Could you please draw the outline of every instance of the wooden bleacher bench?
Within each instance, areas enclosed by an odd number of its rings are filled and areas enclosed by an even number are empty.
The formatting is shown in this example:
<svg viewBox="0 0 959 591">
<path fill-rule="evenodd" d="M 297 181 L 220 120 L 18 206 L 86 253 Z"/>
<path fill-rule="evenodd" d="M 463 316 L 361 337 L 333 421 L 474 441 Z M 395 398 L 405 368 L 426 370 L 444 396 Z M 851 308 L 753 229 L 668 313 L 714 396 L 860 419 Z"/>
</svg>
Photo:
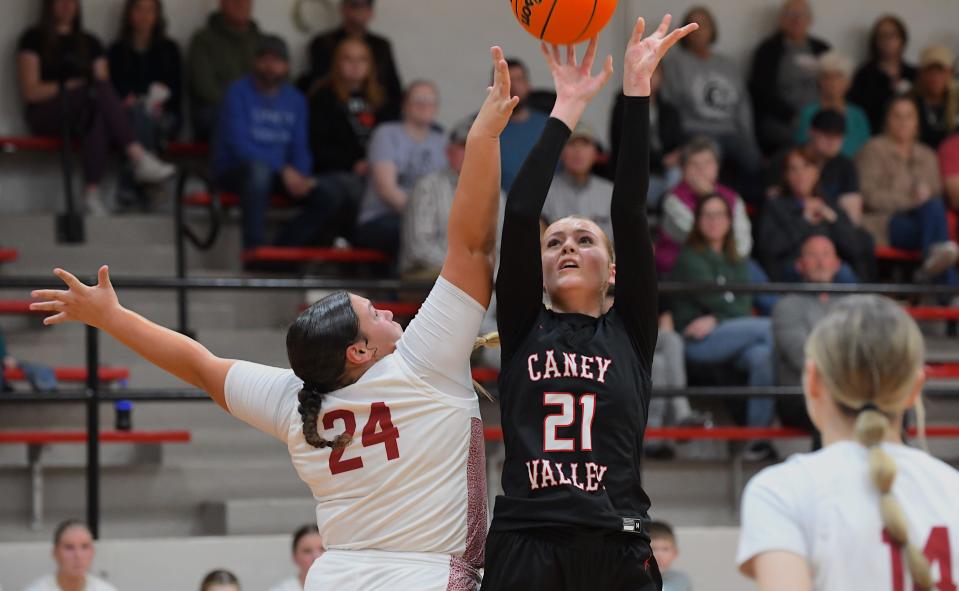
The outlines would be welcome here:
<svg viewBox="0 0 959 591">
<path fill-rule="evenodd" d="M 18 252 L 16 249 L 8 248 L 0 248 L 0 263 L 4 263 L 13 262 L 17 260 L 18 256 Z"/>
<path fill-rule="evenodd" d="M 6 136 L 0 138 L 0 151 L 7 153 L 24 152 L 55 152 L 61 150 L 62 142 L 59 138 L 49 137 L 23 136 Z M 164 153 L 171 156 L 192 157 L 203 157 L 209 153 L 208 144 L 183 142 L 170 142 Z"/>
<path fill-rule="evenodd" d="M 35 302 L 32 300 L 0 300 L 0 315 L 43 315 L 47 314 L 46 312 L 30 310 L 30 305 Z"/>
<path fill-rule="evenodd" d="M 0 431 L 0 444 L 23 444 L 27 446 L 28 465 L 31 476 L 31 529 L 38 530 L 43 528 L 43 514 L 44 486 L 42 457 L 45 446 L 60 444 L 82 444 L 87 442 L 87 431 Z M 99 442 L 111 444 L 131 444 L 155 446 L 166 443 L 189 443 L 192 435 L 187 431 L 106 431 L 99 434 Z"/>
<path fill-rule="evenodd" d="M 918 251 L 903 250 L 890 247 L 877 247 L 875 252 L 876 256 L 880 261 L 897 262 L 904 262 L 917 263 L 922 261 L 922 253 Z"/>
<path fill-rule="evenodd" d="M 959 320 L 959 308 L 949 307 L 919 306 L 921 307 L 910 307 L 906 308 L 907 313 L 914 319 L 918 321 L 954 321 Z"/>
<path fill-rule="evenodd" d="M 53 369 L 57 380 L 61 382 L 80 383 L 85 383 L 87 378 L 87 372 L 85 368 L 77 367 L 59 367 Z M 126 380 L 130 377 L 130 372 L 128 368 L 116 367 L 101 367 L 99 370 L 99 378 L 101 383 L 111 383 Z M 6 368 L 3 372 L 3 376 L 6 381 L 22 381 L 26 379 L 24 372 L 18 368 Z"/>
<path fill-rule="evenodd" d="M 380 251 L 364 249 L 314 248 L 262 247 L 243 252 L 242 258 L 244 262 L 299 263 L 308 262 L 341 263 L 373 263 L 378 264 L 387 263 L 391 260 L 388 255 Z"/>
</svg>

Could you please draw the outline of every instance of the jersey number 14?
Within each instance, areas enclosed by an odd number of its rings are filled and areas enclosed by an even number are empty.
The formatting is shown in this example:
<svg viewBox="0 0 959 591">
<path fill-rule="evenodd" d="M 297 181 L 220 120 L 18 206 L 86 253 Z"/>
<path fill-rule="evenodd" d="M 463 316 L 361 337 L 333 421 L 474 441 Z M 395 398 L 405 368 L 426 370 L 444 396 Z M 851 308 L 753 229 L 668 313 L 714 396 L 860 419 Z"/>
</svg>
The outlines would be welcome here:
<svg viewBox="0 0 959 591">
<path fill-rule="evenodd" d="M 361 441 L 363 448 L 381 444 L 385 446 L 386 456 L 388 461 L 399 459 L 399 450 L 397 440 L 399 436 L 399 430 L 393 425 L 390 410 L 384 402 L 376 402 L 371 405 L 368 419 L 366 424 L 363 428 Z M 353 412 L 343 409 L 338 409 L 329 412 L 324 415 L 322 420 L 324 429 L 330 430 L 335 428 L 338 421 L 343 423 L 344 433 L 351 438 L 355 435 L 357 426 L 356 417 Z M 329 460 L 329 467 L 333 475 L 363 468 L 363 457 L 343 458 L 346 448 L 332 450 Z"/>
</svg>

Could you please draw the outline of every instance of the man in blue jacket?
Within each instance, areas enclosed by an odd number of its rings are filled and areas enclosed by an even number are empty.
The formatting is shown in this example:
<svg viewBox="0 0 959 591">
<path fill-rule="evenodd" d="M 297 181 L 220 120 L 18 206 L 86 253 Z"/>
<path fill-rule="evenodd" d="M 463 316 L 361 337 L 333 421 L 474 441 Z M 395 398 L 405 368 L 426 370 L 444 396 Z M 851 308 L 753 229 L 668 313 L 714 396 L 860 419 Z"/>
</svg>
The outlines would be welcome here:
<svg viewBox="0 0 959 591">
<path fill-rule="evenodd" d="M 265 244 L 265 218 L 271 195 L 284 194 L 303 204 L 301 213 L 284 227 L 276 241 L 277 245 L 302 246 L 324 241 L 323 230 L 342 206 L 333 196 L 317 190 L 316 181 L 310 176 L 313 164 L 307 133 L 309 126 L 306 99 L 287 81 L 290 72 L 289 55 L 286 42 L 279 37 L 269 35 L 262 37 L 255 54 L 252 74 L 239 79 L 228 88 L 219 112 L 213 150 L 213 172 L 219 188 L 237 193 L 240 197 L 243 217 L 243 246 L 246 251 Z"/>
</svg>

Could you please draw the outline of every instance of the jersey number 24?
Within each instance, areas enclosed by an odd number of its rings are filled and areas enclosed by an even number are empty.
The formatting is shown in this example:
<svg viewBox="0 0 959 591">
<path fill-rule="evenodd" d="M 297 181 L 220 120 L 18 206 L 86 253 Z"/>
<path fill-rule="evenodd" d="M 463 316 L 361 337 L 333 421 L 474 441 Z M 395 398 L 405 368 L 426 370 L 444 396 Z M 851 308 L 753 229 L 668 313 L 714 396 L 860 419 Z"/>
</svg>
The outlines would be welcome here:
<svg viewBox="0 0 959 591">
<path fill-rule="evenodd" d="M 393 425 L 389 407 L 384 402 L 376 402 L 371 405 L 368 419 L 366 424 L 363 428 L 361 441 L 363 448 L 381 444 L 385 446 L 386 456 L 388 461 L 399 459 L 399 450 L 397 440 L 399 436 L 399 430 Z M 356 432 L 357 424 L 355 414 L 349 410 L 339 409 L 328 412 L 324 415 L 322 420 L 324 429 L 330 430 L 335 428 L 337 421 L 343 422 L 344 434 L 352 438 Z M 335 475 L 364 467 L 362 457 L 343 458 L 346 448 L 333 450 L 329 458 L 329 466 L 332 474 Z"/>
</svg>

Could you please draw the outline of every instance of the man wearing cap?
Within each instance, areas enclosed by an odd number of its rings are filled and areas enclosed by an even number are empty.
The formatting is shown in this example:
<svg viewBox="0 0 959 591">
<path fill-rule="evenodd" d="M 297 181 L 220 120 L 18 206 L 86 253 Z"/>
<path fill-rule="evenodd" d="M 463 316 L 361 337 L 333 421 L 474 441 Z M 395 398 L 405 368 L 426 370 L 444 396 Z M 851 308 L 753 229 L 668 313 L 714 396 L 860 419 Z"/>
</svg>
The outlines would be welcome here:
<svg viewBox="0 0 959 591">
<path fill-rule="evenodd" d="M 594 128 L 586 122 L 580 122 L 573 131 L 561 155 L 561 170 L 554 176 L 543 211 L 543 217 L 548 224 L 567 216 L 576 215 L 585 217 L 593 221 L 611 238 L 613 235 L 610 214 L 610 209 L 613 185 L 608 181 L 591 173 L 600 152 L 600 144 Z"/>
<path fill-rule="evenodd" d="M 243 216 L 242 235 L 245 251 L 266 244 L 265 231 L 266 214 L 271 194 L 275 192 L 285 194 L 304 204 L 302 213 L 285 227 L 277 243 L 286 246 L 303 246 L 318 241 L 323 228 L 340 204 L 316 191 L 316 183 L 310 176 L 313 164 L 307 134 L 309 127 L 307 106 L 304 98 L 287 80 L 290 70 L 288 49 L 284 40 L 276 36 L 268 35 L 262 37 L 255 52 L 252 74 L 239 79 L 228 88 L 220 109 L 213 146 L 213 170 L 218 186 L 240 195 Z"/>
<path fill-rule="evenodd" d="M 467 138 L 473 119 L 468 118 L 455 126 L 450 132 L 446 149 L 448 164 L 446 168 L 424 176 L 415 184 L 408 203 L 402 214 L 399 265 L 403 279 L 414 281 L 433 281 L 438 277 L 447 254 L 447 225 L 460 173 L 464 162 Z M 501 209 L 505 201 L 501 198 Z M 499 219 L 502 224 L 502 210 Z"/>
<path fill-rule="evenodd" d="M 252 18 L 252 0 L 219 0 L 219 10 L 211 14 L 206 25 L 193 36 L 189 48 L 188 74 L 190 93 L 190 104 L 194 135 L 198 141 L 208 141 L 216 121 L 216 109 L 222 101 L 227 87 L 234 81 L 249 72 L 260 35 L 260 30 Z"/>
<path fill-rule="evenodd" d="M 402 102 L 402 86 L 394 58 L 390 41 L 386 38 L 372 33 L 368 28 L 374 14 L 373 0 L 341 0 L 340 7 L 342 21 L 340 27 L 318 34 L 311 43 L 309 49 L 311 63 L 309 76 L 311 84 L 325 77 L 329 73 L 336 48 L 343 39 L 350 38 L 359 38 L 367 44 L 372 52 L 379 81 L 387 93 L 389 109 L 387 109 L 389 119 L 398 119 Z"/>
<path fill-rule="evenodd" d="M 956 59 L 952 51 L 944 45 L 933 45 L 924 49 L 920 57 L 919 71 L 912 94 L 916 100 L 919 109 L 920 121 L 920 140 L 934 149 L 951 133 L 959 128 L 959 85 L 953 78 Z"/>
</svg>

